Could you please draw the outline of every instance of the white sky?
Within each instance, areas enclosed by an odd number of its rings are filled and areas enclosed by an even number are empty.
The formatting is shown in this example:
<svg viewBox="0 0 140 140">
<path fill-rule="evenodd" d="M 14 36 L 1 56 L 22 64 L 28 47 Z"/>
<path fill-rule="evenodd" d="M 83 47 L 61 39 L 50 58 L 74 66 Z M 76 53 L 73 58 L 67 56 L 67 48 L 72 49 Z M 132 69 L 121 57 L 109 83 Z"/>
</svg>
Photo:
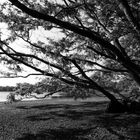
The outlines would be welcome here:
<svg viewBox="0 0 140 140">
<path fill-rule="evenodd" d="M 16 83 L 23 83 L 25 82 L 29 83 L 34 84 L 39 81 L 40 81 L 40 78 L 35 76 L 31 76 L 27 78 L 0 78 L 0 86 L 16 86 Z"/>
<path fill-rule="evenodd" d="M 8 0 L 0 0 L 0 3 L 6 2 Z"/>
</svg>

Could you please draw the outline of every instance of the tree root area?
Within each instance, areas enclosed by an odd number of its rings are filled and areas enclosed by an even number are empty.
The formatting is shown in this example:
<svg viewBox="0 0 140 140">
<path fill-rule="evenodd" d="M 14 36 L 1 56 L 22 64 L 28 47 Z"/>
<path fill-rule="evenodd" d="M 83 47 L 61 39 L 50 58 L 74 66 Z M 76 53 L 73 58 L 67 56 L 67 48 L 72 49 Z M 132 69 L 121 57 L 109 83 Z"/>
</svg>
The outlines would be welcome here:
<svg viewBox="0 0 140 140">
<path fill-rule="evenodd" d="M 123 100 L 123 101 L 114 102 L 110 101 L 107 106 L 106 113 L 125 113 L 125 112 L 129 113 L 140 114 L 140 102 L 134 101 L 127 101 Z"/>
</svg>

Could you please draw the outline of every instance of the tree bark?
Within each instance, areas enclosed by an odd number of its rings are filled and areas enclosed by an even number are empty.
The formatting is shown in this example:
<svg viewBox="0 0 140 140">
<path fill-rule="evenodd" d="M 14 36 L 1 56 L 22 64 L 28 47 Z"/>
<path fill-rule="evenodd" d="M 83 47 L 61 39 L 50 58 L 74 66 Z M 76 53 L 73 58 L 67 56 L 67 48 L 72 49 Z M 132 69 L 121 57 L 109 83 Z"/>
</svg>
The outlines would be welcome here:
<svg viewBox="0 0 140 140">
<path fill-rule="evenodd" d="M 118 102 L 118 101 L 115 96 L 106 90 L 102 87 L 100 86 L 96 83 L 92 84 L 95 86 L 93 87 L 96 87 L 98 91 L 99 91 L 105 95 L 110 101 L 114 102 Z"/>
<path fill-rule="evenodd" d="M 125 62 L 123 63 L 125 64 L 123 64 L 126 69 L 127 67 L 127 71 L 128 70 L 130 74 L 139 86 L 140 86 L 140 67 L 132 62 L 131 61 L 130 59 L 129 61 Z"/>
</svg>

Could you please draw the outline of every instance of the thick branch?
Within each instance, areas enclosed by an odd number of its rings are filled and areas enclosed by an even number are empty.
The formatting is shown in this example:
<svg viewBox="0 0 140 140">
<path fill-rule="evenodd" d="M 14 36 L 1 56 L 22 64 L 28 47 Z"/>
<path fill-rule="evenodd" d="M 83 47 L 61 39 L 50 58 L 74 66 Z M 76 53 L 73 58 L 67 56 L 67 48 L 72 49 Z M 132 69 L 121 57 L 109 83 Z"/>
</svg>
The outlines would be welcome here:
<svg viewBox="0 0 140 140">
<path fill-rule="evenodd" d="M 37 97 L 36 95 L 30 94 L 30 97 L 33 97 L 37 99 L 43 99 L 54 94 L 63 90 L 67 88 L 67 86 L 62 88 L 61 88 L 55 91 L 51 92 L 47 94 L 42 97 Z"/>
<path fill-rule="evenodd" d="M 77 64 L 76 60 L 70 60 L 76 67 L 76 69 L 77 67 L 79 71 L 85 79 L 89 80 L 91 83 L 94 83 L 93 80 L 88 77 L 81 67 Z"/>
<path fill-rule="evenodd" d="M 9 0 L 10 2 L 18 8 L 22 10 L 22 11 L 35 18 L 40 19 L 51 22 L 52 23 L 56 24 L 63 28 L 67 29 L 73 32 L 88 38 L 91 39 L 102 46 L 103 47 L 110 50 L 111 51 L 121 59 L 123 59 L 123 56 L 121 55 L 119 50 L 113 45 L 109 42 L 102 38 L 101 37 L 97 32 L 92 31 L 88 30 L 84 30 L 80 28 L 75 25 L 68 22 L 62 21 L 58 19 L 55 18 L 55 17 L 47 15 L 31 9 L 27 7 L 23 4 L 21 3 L 17 0 Z"/>
<path fill-rule="evenodd" d="M 89 64 L 96 65 L 102 68 L 110 71 L 119 72 L 129 72 L 127 70 L 119 69 L 115 69 L 104 66 L 96 62 L 91 61 L 89 60 L 77 58 L 74 59 L 78 60 L 89 63 Z"/>
</svg>

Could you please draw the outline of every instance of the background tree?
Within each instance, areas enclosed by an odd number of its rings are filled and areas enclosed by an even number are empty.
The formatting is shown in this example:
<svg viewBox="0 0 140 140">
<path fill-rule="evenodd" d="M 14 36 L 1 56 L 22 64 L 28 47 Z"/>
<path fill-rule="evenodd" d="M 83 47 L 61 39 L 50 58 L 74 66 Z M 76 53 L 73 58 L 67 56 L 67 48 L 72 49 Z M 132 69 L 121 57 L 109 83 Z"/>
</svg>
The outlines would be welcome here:
<svg viewBox="0 0 140 140">
<path fill-rule="evenodd" d="M 95 89 L 101 92 L 110 99 L 113 105 L 115 110 L 120 112 L 125 110 L 121 110 L 123 105 L 119 103 L 116 97 L 102 86 L 101 82 L 105 83 L 110 82 L 99 76 L 103 80 L 96 80 L 97 77 L 90 77 L 89 72 L 95 73 L 97 71 L 106 71 L 102 73 L 106 77 L 110 73 L 111 81 L 116 79 L 117 76 L 126 77 L 131 79 L 139 85 L 140 85 L 140 77 L 139 70 L 140 72 L 139 57 L 139 39 L 140 33 L 139 16 L 139 1 L 134 0 L 130 1 L 124 0 L 95 1 L 87 0 L 89 1 L 81 0 L 63 0 L 59 3 L 51 1 L 28 1 L 8 0 L 12 3 L 6 3 L 1 6 L 1 21 L 6 22 L 11 33 L 7 39 L 3 40 L 1 38 L 1 59 L 8 65 L 10 69 L 21 71 L 21 63 L 35 70 L 41 75 L 52 77 L 72 86 L 88 89 Z M 47 30 L 51 30 L 57 28 L 62 32 L 64 37 L 58 41 L 47 38 L 45 42 L 40 40 L 36 41 L 33 41 L 31 32 L 34 30 L 38 30 L 41 28 Z M 24 53 L 24 52 L 15 50 L 10 44 L 19 38 L 23 40 L 27 43 L 27 47 L 30 51 L 30 53 Z M 3 12 L 6 8 L 7 12 Z M 119 107 L 117 110 L 115 106 Z"/>
<path fill-rule="evenodd" d="M 31 98 L 42 99 L 49 98 L 47 97 L 51 96 L 56 93 L 61 91 L 62 92 L 66 91 L 67 86 L 59 82 L 55 79 L 46 78 L 41 81 L 36 83 L 37 84 L 22 83 L 18 83 L 15 88 L 14 91 L 13 93 L 12 91 L 12 96 L 13 94 L 16 98 L 16 96 L 20 96 L 20 98 L 21 100 Z M 10 95 L 9 93 L 8 98 L 12 97 L 10 92 Z"/>
<path fill-rule="evenodd" d="M 12 86 L 0 86 L 0 91 L 3 92 L 7 91 L 7 92 L 11 91 L 9 92 L 14 91 L 14 88 L 16 87 Z"/>
</svg>

